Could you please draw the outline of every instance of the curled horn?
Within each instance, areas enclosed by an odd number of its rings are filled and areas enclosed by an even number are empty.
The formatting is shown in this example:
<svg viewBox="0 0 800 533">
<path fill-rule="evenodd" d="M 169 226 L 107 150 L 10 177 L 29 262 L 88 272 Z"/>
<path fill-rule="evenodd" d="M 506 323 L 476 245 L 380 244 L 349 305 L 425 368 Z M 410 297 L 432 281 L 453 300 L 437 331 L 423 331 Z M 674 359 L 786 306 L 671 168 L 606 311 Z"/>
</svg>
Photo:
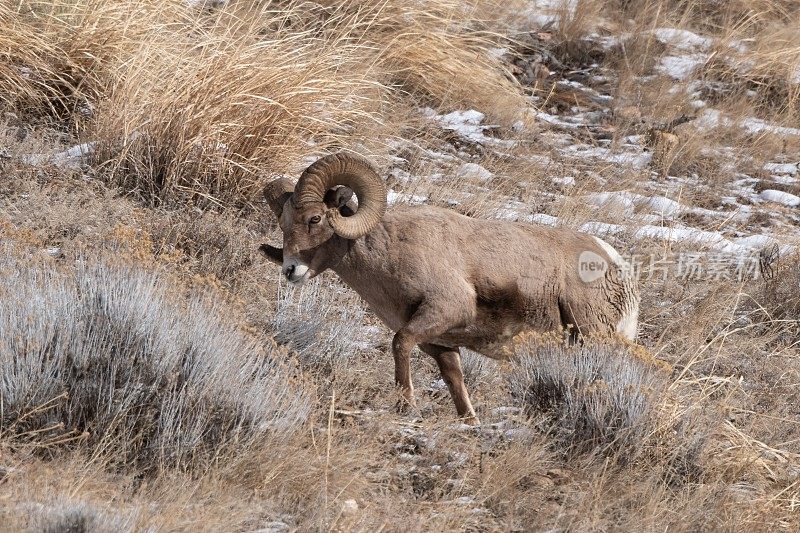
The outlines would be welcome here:
<svg viewBox="0 0 800 533">
<path fill-rule="evenodd" d="M 298 206 L 312 202 L 322 202 L 327 191 L 338 185 L 345 185 L 354 191 L 359 203 L 357 212 L 353 216 L 345 217 L 336 209 L 329 209 L 326 214 L 329 223 L 338 236 L 348 239 L 356 239 L 365 235 L 379 223 L 385 213 L 387 205 L 387 191 L 384 183 L 371 163 L 361 156 L 341 152 L 323 157 L 308 167 L 301 176 L 296 186 L 293 201 Z"/>
</svg>

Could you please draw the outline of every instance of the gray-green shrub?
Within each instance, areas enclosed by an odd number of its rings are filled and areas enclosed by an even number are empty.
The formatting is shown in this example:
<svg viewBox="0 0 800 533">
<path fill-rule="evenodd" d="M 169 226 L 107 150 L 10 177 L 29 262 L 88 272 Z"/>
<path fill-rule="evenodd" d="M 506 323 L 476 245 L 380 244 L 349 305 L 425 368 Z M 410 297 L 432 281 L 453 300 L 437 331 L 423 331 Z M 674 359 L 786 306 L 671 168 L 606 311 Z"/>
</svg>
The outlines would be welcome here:
<svg viewBox="0 0 800 533">
<path fill-rule="evenodd" d="M 86 442 L 93 450 L 115 452 L 108 455 L 148 470 L 166 465 L 189 468 L 207 464 L 220 455 L 241 452 L 253 446 L 267 446 L 289 437 L 304 423 L 313 400 L 293 376 L 293 370 L 281 361 L 280 350 L 241 326 L 240 316 L 211 290 L 184 287 L 155 265 L 145 266 L 125 257 L 83 257 L 71 264 L 62 264 L 11 244 L 0 241 L 0 434 L 15 435 L 45 449 L 76 441 Z"/>
<path fill-rule="evenodd" d="M 517 347 L 515 368 L 509 378 L 511 394 L 532 415 L 543 415 L 550 425 L 555 438 L 571 449 L 580 451 L 611 446 L 618 447 L 653 429 L 652 423 L 662 393 L 667 385 L 668 372 L 655 359 L 644 357 L 627 344 L 590 341 L 574 346 L 550 340 L 543 342 L 532 341 L 520 343 Z"/>
</svg>

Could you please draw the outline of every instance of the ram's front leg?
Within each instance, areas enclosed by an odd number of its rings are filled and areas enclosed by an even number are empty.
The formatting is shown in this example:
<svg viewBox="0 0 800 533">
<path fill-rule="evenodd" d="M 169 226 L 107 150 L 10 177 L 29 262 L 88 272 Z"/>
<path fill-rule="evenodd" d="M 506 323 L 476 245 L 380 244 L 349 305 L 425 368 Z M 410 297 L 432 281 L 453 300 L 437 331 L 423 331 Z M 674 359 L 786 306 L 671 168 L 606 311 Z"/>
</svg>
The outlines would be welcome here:
<svg viewBox="0 0 800 533">
<path fill-rule="evenodd" d="M 426 301 L 419 306 L 407 324 L 396 333 L 392 343 L 395 366 L 395 382 L 401 393 L 401 399 L 398 408 L 402 413 L 416 406 L 410 368 L 410 356 L 413 348 L 419 344 L 428 343 L 440 336 L 451 328 L 463 323 L 463 319 L 457 313 L 458 307 L 435 301 Z M 449 309 L 456 310 L 450 314 Z"/>
<path fill-rule="evenodd" d="M 411 352 L 416 345 L 417 341 L 413 333 L 404 328 L 395 335 L 392 344 L 392 348 L 395 366 L 395 383 L 400 393 L 400 398 L 396 409 L 403 414 L 416 407 L 412 379 L 411 381 L 410 360 Z"/>
</svg>

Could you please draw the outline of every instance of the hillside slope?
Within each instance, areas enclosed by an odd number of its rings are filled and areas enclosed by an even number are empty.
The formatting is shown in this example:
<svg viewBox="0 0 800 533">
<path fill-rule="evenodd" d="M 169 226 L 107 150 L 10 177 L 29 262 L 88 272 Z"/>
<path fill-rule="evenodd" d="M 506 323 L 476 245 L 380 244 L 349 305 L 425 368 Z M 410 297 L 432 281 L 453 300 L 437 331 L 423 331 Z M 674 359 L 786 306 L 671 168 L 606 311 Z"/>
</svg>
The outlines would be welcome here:
<svg viewBox="0 0 800 533">
<path fill-rule="evenodd" d="M 800 493 L 800 9 L 792 0 L 606 0 L 420 1 L 358 0 L 186 2 L 182 0 L 13 0 L 0 3 L 0 422 L 0 529 L 46 531 L 441 531 L 637 531 L 798 530 Z M 456 423 L 449 394 L 432 360 L 415 351 L 412 367 L 422 418 L 396 414 L 389 331 L 335 275 L 327 273 L 301 287 L 290 287 L 256 249 L 262 242 L 280 243 L 280 233 L 260 193 L 278 175 L 294 177 L 319 156 L 341 149 L 372 158 L 387 181 L 390 202 L 444 206 L 470 216 L 575 228 L 608 240 L 636 266 L 642 292 L 639 347 L 613 343 L 567 348 L 546 339 L 527 339 L 514 363 L 498 363 L 469 352 L 462 354 L 466 380 L 483 426 L 475 429 Z"/>
</svg>

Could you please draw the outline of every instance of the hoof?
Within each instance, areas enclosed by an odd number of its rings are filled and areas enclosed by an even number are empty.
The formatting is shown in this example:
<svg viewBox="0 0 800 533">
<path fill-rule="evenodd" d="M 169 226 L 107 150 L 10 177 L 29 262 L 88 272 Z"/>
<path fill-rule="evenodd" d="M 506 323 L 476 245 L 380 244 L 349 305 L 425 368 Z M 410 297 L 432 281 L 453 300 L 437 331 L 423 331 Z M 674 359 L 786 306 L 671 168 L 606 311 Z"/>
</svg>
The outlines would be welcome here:
<svg viewBox="0 0 800 533">
<path fill-rule="evenodd" d="M 458 420 L 462 423 L 471 426 L 479 426 L 480 422 L 477 416 L 466 416 L 468 417 L 461 418 Z"/>
<path fill-rule="evenodd" d="M 405 415 L 413 415 L 418 417 L 419 415 L 416 404 L 413 400 L 410 401 L 402 397 L 401 399 L 397 401 L 395 409 L 398 414 Z"/>
</svg>

